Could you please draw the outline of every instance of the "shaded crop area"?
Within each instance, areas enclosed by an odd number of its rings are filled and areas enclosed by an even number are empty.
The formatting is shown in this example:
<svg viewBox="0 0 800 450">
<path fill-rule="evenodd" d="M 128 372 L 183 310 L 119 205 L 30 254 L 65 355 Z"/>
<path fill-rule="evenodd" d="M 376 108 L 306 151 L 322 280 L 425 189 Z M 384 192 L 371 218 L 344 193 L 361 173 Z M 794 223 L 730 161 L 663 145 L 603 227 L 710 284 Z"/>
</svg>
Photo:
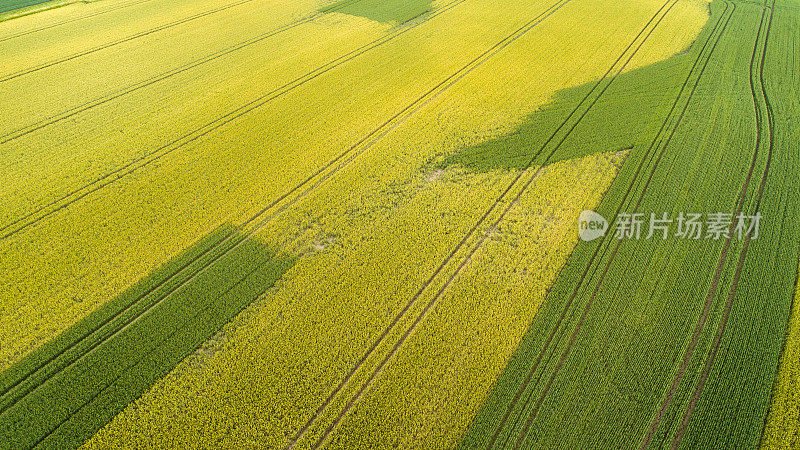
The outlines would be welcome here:
<svg viewBox="0 0 800 450">
<path fill-rule="evenodd" d="M 333 4 L 325 7 L 320 11 L 327 12 L 334 11 L 361 17 L 380 22 L 387 22 L 404 23 L 420 16 L 431 10 L 431 0 L 341 0 Z"/>
<path fill-rule="evenodd" d="M 223 227 L 210 235 L 39 349 L 31 353 L 0 376 L 0 440 L 7 448 L 29 448 L 39 445 L 50 448 L 77 447 L 174 366 L 212 336 L 234 316 L 268 289 L 295 261 L 294 257 L 277 254 L 267 245 L 254 239 L 244 239 L 232 227 Z"/>
</svg>

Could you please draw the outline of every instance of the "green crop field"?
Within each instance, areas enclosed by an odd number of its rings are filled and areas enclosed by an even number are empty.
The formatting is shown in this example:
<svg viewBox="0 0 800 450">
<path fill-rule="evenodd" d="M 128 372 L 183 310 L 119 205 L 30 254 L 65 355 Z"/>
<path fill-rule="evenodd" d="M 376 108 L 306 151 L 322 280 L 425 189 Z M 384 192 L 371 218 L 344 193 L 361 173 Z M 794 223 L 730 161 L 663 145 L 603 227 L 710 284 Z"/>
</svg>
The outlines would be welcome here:
<svg viewBox="0 0 800 450">
<path fill-rule="evenodd" d="M 800 449 L 800 14 L 800 0 L 54 0 L 0 0 L 0 387 L 0 448 L 244 448 L 297 449 L 447 448 Z"/>
</svg>

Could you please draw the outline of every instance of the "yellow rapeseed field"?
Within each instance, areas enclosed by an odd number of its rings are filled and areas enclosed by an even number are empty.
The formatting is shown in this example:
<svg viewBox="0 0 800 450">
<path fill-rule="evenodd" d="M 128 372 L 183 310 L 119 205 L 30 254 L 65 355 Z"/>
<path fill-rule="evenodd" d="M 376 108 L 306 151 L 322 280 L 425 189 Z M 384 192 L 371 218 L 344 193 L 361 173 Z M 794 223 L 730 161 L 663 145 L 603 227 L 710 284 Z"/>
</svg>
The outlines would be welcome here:
<svg viewBox="0 0 800 450">
<path fill-rule="evenodd" d="M 304 256 L 273 290 L 228 326 L 212 350 L 188 359 L 104 429 L 89 445 L 162 443 L 186 443 L 195 439 L 227 445 L 261 442 L 277 447 L 289 444 L 355 365 L 359 368 L 302 437 L 301 446 L 312 446 L 369 376 L 456 267 L 448 266 L 360 366 L 358 361 L 461 238 L 517 172 L 504 170 L 480 174 L 453 167 L 439 171 L 433 162 L 462 148 L 508 132 L 526 115 L 545 103 L 555 91 L 599 77 L 628 44 L 623 39 L 610 41 L 597 32 L 594 45 L 586 43 L 586 33 L 575 33 L 581 19 L 567 13 L 563 20 L 544 23 L 438 97 L 416 116 L 395 128 L 376 145 L 258 232 L 264 241 L 275 242 Z M 544 294 L 544 290 L 577 239 L 566 220 L 575 211 L 594 204 L 611 178 L 588 174 L 614 174 L 606 154 L 546 168 L 521 202 L 532 209 L 510 213 L 506 227 L 530 244 L 513 249 L 498 231 L 473 258 L 497 262 L 497 270 L 486 272 L 484 265 L 469 264 L 419 328 L 397 354 L 406 366 L 389 365 L 385 376 L 411 364 L 416 356 L 439 348 L 428 341 L 432 329 L 441 331 L 459 301 L 474 301 L 475 310 L 459 311 L 463 328 L 452 329 L 451 352 L 424 362 L 433 366 L 455 354 L 474 365 L 475 377 L 463 389 L 464 404 L 442 402 L 447 373 L 422 372 L 419 386 L 409 386 L 397 376 L 374 380 L 364 399 L 391 392 L 386 401 L 412 391 L 426 399 L 404 413 L 400 407 L 385 423 L 376 422 L 368 432 L 329 435 L 330 442 L 355 443 L 341 439 L 389 439 L 408 444 L 417 433 L 442 443 L 453 443 L 490 387 L 491 374 L 499 373 Z M 684 28 L 689 23 L 702 26 L 704 10 L 691 1 L 666 18 L 663 30 L 631 62 L 636 66 L 667 57 L 691 44 Z M 531 290 L 514 294 L 531 299 L 509 299 L 509 310 L 498 304 L 498 284 L 519 277 L 525 266 L 503 266 L 515 258 L 535 258 L 552 245 L 549 262 L 523 282 Z M 456 353 L 468 336 L 502 340 L 497 354 L 484 359 L 472 352 Z M 654 2 L 628 23 L 618 25 L 619 34 L 630 41 L 658 7 Z M 388 411 L 391 405 L 382 401 L 353 411 L 338 425 L 351 430 L 360 426 L 373 407 Z M 608 29 L 607 2 L 570 3 L 573 8 L 588 8 L 598 28 Z M 479 310 L 497 315 L 494 328 L 473 328 Z M 444 421 L 427 423 L 413 412 L 424 412 L 448 410 Z M 531 210 L 556 215 L 547 228 Z M 593 179 L 584 198 L 585 184 L 576 185 L 571 179 Z M 554 32 L 568 37 L 557 42 L 547 38 Z M 404 431 L 402 436 L 385 437 L 396 427 Z M 547 233 L 522 232 L 527 226 Z M 511 317 L 508 328 L 494 329 Z M 575 57 L 585 62 L 575 71 Z M 434 55 L 438 47 L 424 47 Z M 253 421 L 241 425 L 243 416 Z"/>
<path fill-rule="evenodd" d="M 0 306 L 9 326 L 0 331 L 0 367 L 7 367 L 42 341 L 58 333 L 222 223 L 241 221 L 305 177 L 477 55 L 546 8 L 541 4 L 485 5 L 470 0 L 296 88 L 206 135 L 200 135 L 214 120 L 272 91 L 281 81 L 265 84 L 262 78 L 252 75 L 254 56 L 233 52 L 231 61 L 214 60 L 205 77 L 187 71 L 170 78 L 127 95 L 0 145 L 4 170 L 15 182 L 2 186 L 4 226 L 123 165 L 156 152 L 170 153 L 125 177 L 89 194 L 0 242 L 0 265 L 10 269 L 0 273 L 0 283 L 15 287 L 0 294 Z M 575 28 L 569 21 L 546 21 L 531 35 L 509 47 L 494 72 L 483 71 L 480 88 L 452 92 L 461 118 L 448 126 L 452 134 L 487 136 L 505 131 L 558 89 L 590 80 L 603 72 L 603 64 L 591 62 L 574 71 L 574 60 L 607 61 L 616 56 L 635 32 L 626 22 L 618 25 L 619 42 L 597 34 L 597 45 L 587 45 L 584 32 L 571 40 L 547 41 L 546 36 Z M 342 40 L 354 39 L 353 33 L 375 33 L 386 26 L 345 15 L 333 15 L 313 24 L 328 36 L 343 32 Z M 508 87 L 503 70 L 514 76 L 522 69 L 533 75 L 515 97 L 504 93 L 507 107 L 487 111 L 481 102 Z M 607 30 L 609 17 L 602 16 L 610 5 L 598 1 L 568 4 L 564 8 L 590 8 Z M 655 9 L 642 7 L 639 15 L 632 14 L 624 20 L 641 25 Z M 684 35 L 685 16 L 670 16 L 676 35 Z M 685 41 L 672 50 L 651 50 L 654 61 L 686 45 Z M 288 55 L 281 39 L 263 42 Z M 158 149 L 183 136 L 193 140 Z M 326 59 L 314 50 L 308 56 L 318 62 Z M 293 71 L 285 80 L 303 70 L 284 60 Z M 13 332 L 20 327 L 31 331 L 21 336 Z M 272 67 L 268 64 L 262 67 L 268 80 Z M 480 33 L 475 31 L 473 23 L 481 23 Z M 221 80 L 210 87 L 209 80 Z"/>
<path fill-rule="evenodd" d="M 664 1 L 571 0 L 512 41 L 507 38 L 551 7 L 550 1 L 436 0 L 433 12 L 405 24 L 376 22 L 342 13 L 317 14 L 324 1 L 125 1 L 114 10 L 108 5 L 67 6 L 0 23 L 0 50 L 7 56 L 0 67 L 0 109 L 9 113 L 0 126 L 0 166 L 11 182 L 0 186 L 0 267 L 0 317 L 0 371 L 9 367 L 220 226 L 240 224 L 272 203 L 254 237 L 300 259 L 271 289 L 106 426 L 86 446 L 266 446 L 308 448 L 324 442 L 334 447 L 371 446 L 380 443 L 452 447 L 464 432 L 518 343 L 577 240 L 574 217 L 598 204 L 625 157 L 615 149 L 591 148 L 585 157 L 539 167 L 478 172 L 456 165 L 440 167 L 447 156 L 510 132 L 563 89 L 594 82 L 607 71 Z M 672 56 L 688 47 L 707 19 L 705 2 L 679 0 L 625 70 L 632 70 Z M 499 196 L 516 177 L 531 184 L 516 203 Z M 472 230 L 485 211 L 497 203 L 489 221 Z M 31 26 L 45 29 L 32 35 L 19 34 Z M 271 31 L 296 21 L 297 25 L 272 35 Z"/>
<path fill-rule="evenodd" d="M 795 449 L 800 447 L 800 396 L 800 290 L 798 290 L 794 300 L 782 356 L 771 406 L 762 441 L 761 449 Z"/>
</svg>

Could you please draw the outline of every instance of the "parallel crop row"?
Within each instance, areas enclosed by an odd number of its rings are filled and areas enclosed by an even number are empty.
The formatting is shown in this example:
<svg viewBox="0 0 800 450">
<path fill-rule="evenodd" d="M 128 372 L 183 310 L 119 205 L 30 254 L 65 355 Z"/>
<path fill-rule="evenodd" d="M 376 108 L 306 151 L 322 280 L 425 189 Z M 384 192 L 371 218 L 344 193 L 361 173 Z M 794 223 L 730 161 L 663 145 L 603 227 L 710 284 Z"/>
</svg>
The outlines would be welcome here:
<svg viewBox="0 0 800 450">
<path fill-rule="evenodd" d="M 240 242 L 242 238 L 230 240 L 231 230 L 222 229 L 188 252 L 105 306 L 4 373 L 0 401 L 0 436 L 4 448 L 29 448 L 41 445 L 50 448 L 77 447 L 178 362 L 183 359 L 268 288 L 293 264 L 295 258 L 276 254 L 269 248 L 253 240 L 234 246 L 219 246 L 224 242 Z M 225 254 L 208 270 L 180 272 L 181 268 L 202 264 L 212 248 Z"/>
<path fill-rule="evenodd" d="M 125 163 L 35 209 L 0 226 L 0 239 L 8 238 L 52 215 L 63 210 L 72 204 L 141 169 L 160 160 L 174 151 L 182 149 L 204 136 L 230 124 L 251 112 L 305 84 L 333 69 L 389 42 L 463 2 L 465 0 L 455 0 L 438 9 L 423 20 L 406 27 L 397 29 L 366 44 L 354 49 L 319 66 L 310 71 L 252 99 L 155 149 L 144 152 L 144 154 Z M 0 144 L 6 144 L 18 138 L 120 98 L 126 95 L 245 48 L 268 38 L 314 19 L 315 15 L 297 21 L 186 64 L 110 94 L 80 105 L 46 119 L 7 134 L 1 138 Z M 337 8 L 349 5 L 351 1 L 337 5 Z"/>
<path fill-rule="evenodd" d="M 342 390 L 349 387 L 350 379 L 358 374 L 373 356 L 373 352 L 384 344 L 383 340 L 395 333 L 395 326 L 406 319 L 406 315 L 431 287 L 435 295 L 408 319 L 409 323 L 386 353 L 365 377 L 346 403 L 340 406 L 340 410 L 333 421 L 324 429 L 312 448 L 320 447 L 358 402 L 420 324 L 482 245 L 514 206 L 537 177 L 541 169 L 531 173 L 528 169 L 546 148 L 551 151 L 542 163 L 547 164 L 550 158 L 605 91 L 616 76 L 620 74 L 669 11 L 669 2 L 665 2 L 650 19 L 639 33 L 612 65 L 601 79 L 551 135 L 533 155 L 527 165 L 503 191 L 496 202 L 482 215 L 480 219 L 440 265 L 361 358 L 358 363 L 343 379 L 308 422 L 303 426 L 287 448 L 292 448 L 298 441 L 302 440 L 331 403 L 336 400 Z M 566 132 L 561 132 L 564 125 L 570 125 Z M 559 138 L 551 149 L 549 144 Z M 541 15 L 546 17 L 547 12 Z"/>
<path fill-rule="evenodd" d="M 787 305 L 787 282 L 763 288 L 761 273 L 781 273 L 797 259 L 797 243 L 786 240 L 778 229 L 759 237 L 746 253 L 749 241 L 712 245 L 685 242 L 615 241 L 608 237 L 576 253 L 572 264 L 551 291 L 547 305 L 496 388 L 495 393 L 466 442 L 470 445 L 492 430 L 498 445 L 520 447 L 557 445 L 565 442 L 594 447 L 615 447 L 639 440 L 641 447 L 664 445 L 698 447 L 728 445 L 752 446 L 766 411 L 772 367 L 755 365 L 756 360 L 776 361 Z M 771 136 L 771 108 L 766 89 L 752 89 L 752 99 L 757 106 L 751 142 L 743 141 L 749 124 L 709 121 L 708 88 L 729 97 L 724 113 L 711 109 L 711 114 L 735 114 L 743 108 L 751 108 L 737 93 L 758 85 L 767 51 L 769 28 L 765 21 L 755 22 L 753 9 L 727 4 L 709 31 L 679 94 L 633 176 L 624 173 L 599 210 L 610 219 L 622 212 L 726 211 L 768 214 L 786 220 L 785 207 L 765 200 L 764 192 L 789 192 L 791 185 L 773 171 L 796 166 L 789 151 L 775 154 L 785 162 L 777 163 L 761 134 Z M 753 46 L 752 85 L 734 84 L 721 74 L 740 69 L 733 58 L 713 52 L 719 43 L 743 53 Z M 734 33 L 723 36 L 730 20 L 740 24 Z M 725 261 L 728 253 L 739 256 L 738 262 Z M 723 362 L 713 357 L 719 352 L 727 355 Z M 773 303 L 760 303 L 763 298 L 780 299 Z M 749 182 L 749 174 L 755 173 L 758 181 Z M 709 170 L 709 161 L 715 161 L 715 170 Z M 739 391 L 744 382 L 751 388 Z M 760 255 L 751 253 L 760 246 Z"/>
<path fill-rule="evenodd" d="M 177 307 L 203 312 L 208 308 L 191 306 L 198 296 L 203 301 L 213 300 L 215 295 L 197 294 L 196 289 L 204 290 L 204 285 L 216 286 L 235 281 L 237 277 L 219 273 L 230 269 L 242 270 L 248 266 L 236 256 L 253 245 L 252 233 L 293 202 L 305 195 L 341 168 L 345 154 L 341 155 L 260 211 L 245 224 L 250 230 L 227 231 L 159 282 L 144 291 L 137 289 L 123 296 L 123 300 L 113 302 L 105 311 L 114 310 L 110 316 L 94 316 L 54 343 L 47 346 L 47 351 L 32 356 L 10 373 L 4 397 L 3 415 L 9 426 L 8 440 L 22 446 L 36 445 L 43 442 L 58 442 L 61 438 L 72 444 L 85 438 L 118 410 L 97 406 L 97 399 L 105 395 L 106 387 L 92 394 L 92 388 L 76 393 L 63 389 L 63 385 L 73 381 L 76 372 L 93 371 L 111 376 L 110 387 L 128 375 L 141 380 L 134 389 L 125 390 L 123 397 L 113 397 L 117 408 L 122 407 L 172 364 L 199 343 L 196 339 L 180 347 L 180 351 L 160 362 L 156 371 L 138 375 L 139 366 L 134 364 L 118 374 L 107 369 L 113 363 L 102 358 L 112 348 L 133 346 L 145 352 L 144 357 L 150 355 L 150 348 L 132 337 L 129 330 L 150 327 L 150 321 L 166 321 L 171 308 Z M 477 59 L 468 66 L 444 80 L 353 146 L 348 152 L 363 151 L 437 95 L 479 64 L 481 60 Z M 53 404 L 40 402 L 42 396 L 53 396 L 55 392 L 64 392 L 70 400 L 59 397 L 64 407 L 49 414 L 38 413 L 30 406 L 37 404 L 48 406 Z M 210 322 L 211 328 L 190 326 L 184 331 L 202 339 L 232 316 L 226 314 Z M 254 299 L 254 295 L 237 293 L 233 298 L 236 306 L 225 310 L 236 311 Z M 244 283 L 247 289 L 265 289 L 275 277 L 265 280 L 263 275 L 254 281 Z M 259 270 L 274 258 L 268 257 L 253 270 Z M 496 45 L 483 55 L 498 50 Z M 31 420 L 37 414 L 42 420 Z M 249 271 L 244 277 L 254 277 Z"/>
</svg>

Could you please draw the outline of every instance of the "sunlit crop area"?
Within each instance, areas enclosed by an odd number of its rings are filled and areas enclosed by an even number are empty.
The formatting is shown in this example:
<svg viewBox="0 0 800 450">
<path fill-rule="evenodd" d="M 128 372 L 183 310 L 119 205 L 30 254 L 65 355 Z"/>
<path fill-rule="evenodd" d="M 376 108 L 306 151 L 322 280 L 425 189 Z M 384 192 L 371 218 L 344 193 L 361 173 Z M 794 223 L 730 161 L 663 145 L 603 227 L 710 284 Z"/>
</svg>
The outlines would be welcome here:
<svg viewBox="0 0 800 450">
<path fill-rule="evenodd" d="M 0 0 L 0 286 L 0 448 L 285 448 L 798 448 L 800 444 L 797 271 L 800 260 L 800 126 L 800 59 L 800 3 L 796 0 L 405 0 L 96 0 L 92 2 Z M 677 233 L 693 213 L 707 221 L 695 237 Z M 584 218 L 590 210 L 607 225 L 589 238 Z M 619 232 L 623 219 L 640 218 L 643 233 Z M 736 223 L 758 217 L 757 234 Z M 662 216 L 663 232 L 653 237 L 656 218 Z"/>
</svg>

